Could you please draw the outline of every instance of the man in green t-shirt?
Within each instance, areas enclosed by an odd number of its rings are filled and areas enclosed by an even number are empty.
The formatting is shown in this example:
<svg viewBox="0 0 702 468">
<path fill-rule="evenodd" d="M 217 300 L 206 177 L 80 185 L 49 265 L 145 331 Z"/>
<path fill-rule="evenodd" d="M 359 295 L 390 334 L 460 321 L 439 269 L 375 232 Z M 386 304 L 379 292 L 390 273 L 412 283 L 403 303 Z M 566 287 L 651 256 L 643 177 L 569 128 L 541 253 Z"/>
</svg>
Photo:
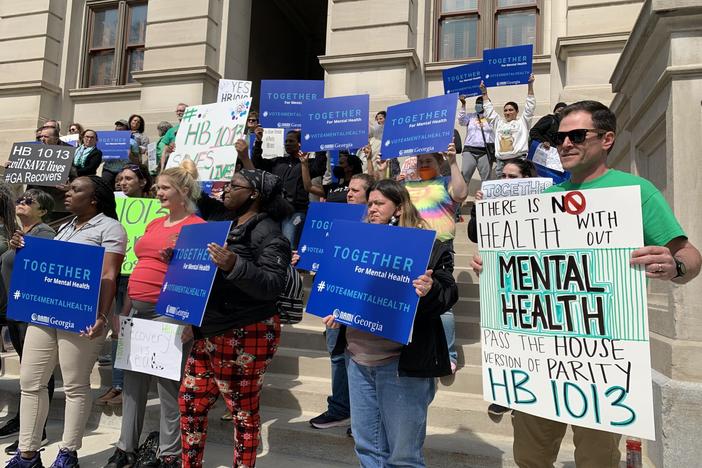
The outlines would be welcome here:
<svg viewBox="0 0 702 468">
<path fill-rule="evenodd" d="M 632 252 L 631 265 L 644 265 L 647 277 L 683 284 L 699 275 L 702 258 L 698 249 L 690 243 L 663 196 L 652 183 L 645 179 L 607 167 L 607 157 L 614 144 L 616 136 L 616 116 L 604 105 L 595 101 L 581 101 L 566 107 L 562 112 L 556 142 L 563 168 L 571 174 L 570 180 L 550 188 L 546 192 L 553 192 L 636 185 L 640 186 L 642 215 L 645 247 Z M 514 431 L 514 454 L 516 463 L 523 468 L 537 468 L 553 466 L 567 428 L 567 424 L 515 411 L 512 419 Z M 575 448 L 575 461 L 578 468 L 598 468 L 619 467 L 621 455 L 619 449 L 621 435 L 572 425 Z M 478 275 L 482 270 L 482 259 L 476 253 L 471 264 Z"/>
<path fill-rule="evenodd" d="M 160 169 L 161 171 L 165 168 L 169 154 L 175 149 L 175 140 L 177 132 L 185 111 L 188 105 L 184 103 L 179 103 L 175 111 L 178 121 L 176 125 L 170 128 L 162 138 L 158 142 L 156 150 L 157 161 L 159 161 Z"/>
</svg>

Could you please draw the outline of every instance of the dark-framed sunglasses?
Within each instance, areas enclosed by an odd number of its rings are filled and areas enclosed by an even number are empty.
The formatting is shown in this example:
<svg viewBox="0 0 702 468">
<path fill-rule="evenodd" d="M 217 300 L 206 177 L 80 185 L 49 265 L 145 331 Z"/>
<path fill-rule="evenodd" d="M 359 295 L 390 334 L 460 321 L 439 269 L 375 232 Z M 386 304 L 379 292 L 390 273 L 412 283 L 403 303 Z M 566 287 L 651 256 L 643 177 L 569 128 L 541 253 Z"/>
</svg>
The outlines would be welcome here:
<svg viewBox="0 0 702 468">
<path fill-rule="evenodd" d="M 16 205 L 25 205 L 30 206 L 34 203 L 34 199 L 30 196 L 26 196 L 16 199 Z"/>
<path fill-rule="evenodd" d="M 566 136 L 574 144 L 580 144 L 584 142 L 587 136 L 587 132 L 591 132 L 595 133 L 599 136 L 604 134 L 608 131 L 597 129 L 576 129 L 566 132 L 557 132 L 557 135 L 555 139 L 555 143 L 558 147 L 564 143 Z"/>
<path fill-rule="evenodd" d="M 257 122 L 260 120 L 258 119 L 253 118 L 249 118 L 248 117 L 247 122 Z"/>
<path fill-rule="evenodd" d="M 124 166 L 123 170 L 128 169 L 132 171 L 136 174 L 138 178 L 143 179 L 145 179 L 145 176 L 139 166 L 135 164 L 128 164 Z"/>
</svg>

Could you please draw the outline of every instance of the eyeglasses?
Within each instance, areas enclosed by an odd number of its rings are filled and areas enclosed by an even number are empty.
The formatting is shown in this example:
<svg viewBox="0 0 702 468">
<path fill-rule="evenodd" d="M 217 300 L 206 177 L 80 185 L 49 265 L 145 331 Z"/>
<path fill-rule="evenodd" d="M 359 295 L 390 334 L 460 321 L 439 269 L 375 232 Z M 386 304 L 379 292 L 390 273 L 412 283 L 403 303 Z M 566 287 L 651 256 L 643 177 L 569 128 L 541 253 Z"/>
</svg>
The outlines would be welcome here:
<svg viewBox="0 0 702 468">
<path fill-rule="evenodd" d="M 580 144 L 584 142 L 586 138 L 588 132 L 594 132 L 599 136 L 607 133 L 607 131 L 598 129 L 576 129 L 566 132 L 557 132 L 557 135 L 555 139 L 555 144 L 558 146 L 563 145 L 566 137 L 574 144 Z"/>
<path fill-rule="evenodd" d="M 16 205 L 25 205 L 30 206 L 34 203 L 34 199 L 33 198 L 29 196 L 24 196 L 26 197 L 21 197 L 16 200 Z"/>
<path fill-rule="evenodd" d="M 237 185 L 232 183 L 228 183 L 230 184 L 225 185 L 224 189 L 232 191 L 232 190 L 243 189 L 253 190 L 253 188 L 248 186 Z"/>
</svg>

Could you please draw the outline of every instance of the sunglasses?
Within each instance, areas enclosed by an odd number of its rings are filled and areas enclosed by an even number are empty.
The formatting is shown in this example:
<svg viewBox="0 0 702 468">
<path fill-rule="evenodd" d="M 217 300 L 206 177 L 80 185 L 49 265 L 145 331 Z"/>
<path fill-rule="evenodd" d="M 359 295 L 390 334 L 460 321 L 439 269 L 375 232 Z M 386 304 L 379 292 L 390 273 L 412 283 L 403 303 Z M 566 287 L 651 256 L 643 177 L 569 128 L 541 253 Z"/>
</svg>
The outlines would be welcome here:
<svg viewBox="0 0 702 468">
<path fill-rule="evenodd" d="M 33 198 L 29 196 L 24 196 L 26 197 L 21 197 L 16 200 L 16 205 L 25 205 L 30 206 L 34 203 L 34 199 Z"/>
<path fill-rule="evenodd" d="M 134 172 L 140 179 L 144 179 L 145 177 L 141 169 L 138 165 L 132 164 L 128 164 L 124 166 L 123 170 L 128 169 Z"/>
<path fill-rule="evenodd" d="M 557 132 L 557 135 L 555 139 L 555 143 L 558 147 L 564 143 L 566 137 L 574 144 L 580 144 L 584 142 L 587 136 L 587 132 L 591 132 L 595 133 L 599 136 L 604 134 L 607 132 L 605 130 L 593 129 L 576 129 L 566 132 Z"/>
<path fill-rule="evenodd" d="M 260 121 L 257 119 L 253 119 L 251 118 L 246 120 L 249 122 L 256 122 Z"/>
</svg>

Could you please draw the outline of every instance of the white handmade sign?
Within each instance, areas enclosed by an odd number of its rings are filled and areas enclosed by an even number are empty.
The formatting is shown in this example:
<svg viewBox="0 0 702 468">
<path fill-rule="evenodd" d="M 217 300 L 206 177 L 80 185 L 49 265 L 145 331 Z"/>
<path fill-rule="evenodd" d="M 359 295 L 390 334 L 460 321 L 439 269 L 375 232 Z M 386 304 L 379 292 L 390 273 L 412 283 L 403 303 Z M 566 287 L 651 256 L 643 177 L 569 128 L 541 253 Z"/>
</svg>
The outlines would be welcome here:
<svg viewBox="0 0 702 468">
<path fill-rule="evenodd" d="M 184 326 L 157 321 L 121 316 L 120 321 L 120 330 L 116 358 L 115 367 L 122 369 L 143 373 L 178 381 L 181 379 L 182 346 L 181 338 Z"/>
<path fill-rule="evenodd" d="M 548 178 L 535 177 L 533 178 L 511 179 L 488 180 L 482 182 L 481 190 L 485 199 L 499 198 L 528 195 L 540 194 L 547 188 L 553 185 L 552 179 Z"/>
<path fill-rule="evenodd" d="M 563 172 L 563 169 L 557 149 L 551 145 L 548 149 L 542 144 L 539 144 L 535 151 L 532 159 L 534 163 L 556 171 Z"/>
<path fill-rule="evenodd" d="M 235 170 L 237 155 L 234 145 L 238 139 L 245 138 L 246 121 L 251 103 L 250 97 L 226 102 L 187 107 L 177 132 L 175 153 L 170 154 L 167 167 L 177 167 L 185 159 L 193 160 L 196 164 L 201 181 L 223 181 L 230 180 Z"/>
<path fill-rule="evenodd" d="M 281 128 L 268 128 L 264 130 L 262 141 L 262 148 L 263 152 L 262 157 L 265 159 L 271 159 L 283 156 L 285 155 L 285 148 L 284 144 L 285 136 L 285 129 Z"/>
<path fill-rule="evenodd" d="M 654 440 L 654 427 L 645 270 L 630 266 L 631 251 L 644 246 L 639 186 L 629 186 L 485 200 L 477 204 L 479 247 L 484 266 L 480 281 L 483 387 L 485 399 L 529 414 L 576 425 Z"/>
<path fill-rule="evenodd" d="M 218 96 L 217 102 L 225 102 L 242 99 L 249 98 L 251 94 L 252 81 L 247 81 L 239 80 L 219 79 Z"/>
<path fill-rule="evenodd" d="M 155 142 L 147 145 L 147 151 L 148 169 L 151 173 L 157 171 L 158 167 L 157 161 L 156 150 L 157 143 Z"/>
</svg>

